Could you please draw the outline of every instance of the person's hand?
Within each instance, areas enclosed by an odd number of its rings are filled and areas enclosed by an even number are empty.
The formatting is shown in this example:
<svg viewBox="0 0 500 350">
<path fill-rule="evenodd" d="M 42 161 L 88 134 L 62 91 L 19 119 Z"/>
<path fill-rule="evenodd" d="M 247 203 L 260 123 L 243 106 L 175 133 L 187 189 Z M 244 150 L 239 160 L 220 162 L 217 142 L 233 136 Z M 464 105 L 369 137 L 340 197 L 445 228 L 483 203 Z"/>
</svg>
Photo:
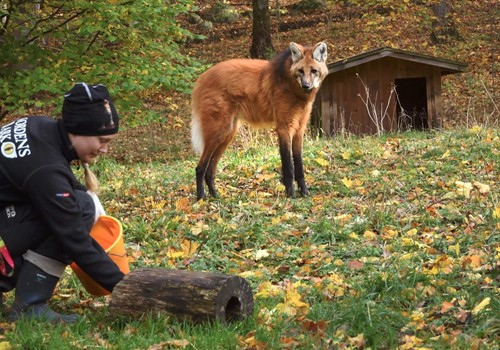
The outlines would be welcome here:
<svg viewBox="0 0 500 350">
<path fill-rule="evenodd" d="M 94 192 L 88 191 L 87 192 L 92 198 L 94 202 L 95 206 L 96 213 L 95 214 L 95 220 L 96 222 L 100 215 L 106 215 L 106 213 L 98 197 Z"/>
</svg>

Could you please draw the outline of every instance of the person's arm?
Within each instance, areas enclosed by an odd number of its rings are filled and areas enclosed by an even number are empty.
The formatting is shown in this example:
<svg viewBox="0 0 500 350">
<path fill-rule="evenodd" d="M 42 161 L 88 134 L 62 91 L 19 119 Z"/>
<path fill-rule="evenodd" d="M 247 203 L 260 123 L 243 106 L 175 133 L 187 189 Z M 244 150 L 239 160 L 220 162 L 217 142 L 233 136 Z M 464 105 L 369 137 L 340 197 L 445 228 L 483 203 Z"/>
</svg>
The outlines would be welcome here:
<svg viewBox="0 0 500 350">
<path fill-rule="evenodd" d="M 86 231 L 80 208 L 75 197 L 74 189 L 76 180 L 63 165 L 49 165 L 39 169 L 28 177 L 25 182 L 24 188 L 30 197 L 35 210 L 39 212 L 45 222 L 47 229 L 57 237 L 64 251 L 80 268 L 105 289 L 112 291 L 115 285 L 125 276 L 97 242 Z"/>
</svg>

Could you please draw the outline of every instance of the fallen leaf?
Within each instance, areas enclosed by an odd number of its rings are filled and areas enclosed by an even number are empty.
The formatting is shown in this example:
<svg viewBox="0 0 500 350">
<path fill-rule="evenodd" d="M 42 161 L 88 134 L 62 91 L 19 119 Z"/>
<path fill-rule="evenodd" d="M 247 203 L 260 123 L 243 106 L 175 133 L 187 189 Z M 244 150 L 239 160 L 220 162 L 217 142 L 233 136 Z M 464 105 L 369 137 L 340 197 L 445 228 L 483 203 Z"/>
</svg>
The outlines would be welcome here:
<svg viewBox="0 0 500 350">
<path fill-rule="evenodd" d="M 315 158 L 315 160 L 317 163 L 323 167 L 327 167 L 329 164 L 328 160 L 327 160 L 323 158 Z"/>
<path fill-rule="evenodd" d="M 472 189 L 473 188 L 471 183 L 469 182 L 456 181 L 455 184 L 457 186 L 456 193 L 463 196 L 467 198 L 470 198 L 470 193 Z"/>
<path fill-rule="evenodd" d="M 190 342 L 184 339 L 180 339 L 178 340 L 171 340 L 155 344 L 149 347 L 148 350 L 159 350 L 175 348 L 185 348 L 190 345 Z"/>
<path fill-rule="evenodd" d="M 345 177 L 341 180 L 342 182 L 347 188 L 351 188 L 353 185 L 353 181 Z"/>
<path fill-rule="evenodd" d="M 255 255 L 255 260 L 258 261 L 269 256 L 270 255 L 268 251 L 266 250 L 258 250 Z"/>
<path fill-rule="evenodd" d="M 478 188 L 480 193 L 485 194 L 490 192 L 490 186 L 486 184 L 483 184 L 479 182 L 476 181 L 473 183 L 476 188 Z"/>
<path fill-rule="evenodd" d="M 445 301 L 441 304 L 441 308 L 440 312 L 443 314 L 446 313 L 451 309 L 455 307 L 454 302 L 451 302 Z"/>
<path fill-rule="evenodd" d="M 302 327 L 307 331 L 313 333 L 323 333 L 326 329 L 328 325 L 328 321 L 322 320 L 316 322 L 311 320 L 305 319 L 307 320 L 302 321 Z"/>
<path fill-rule="evenodd" d="M 13 349 L 10 343 L 6 341 L 2 341 L 4 342 L 0 342 L 0 350 L 8 350 Z"/>
<path fill-rule="evenodd" d="M 377 238 L 377 234 L 375 232 L 368 230 L 364 232 L 363 237 L 369 240 L 376 240 Z"/>
<path fill-rule="evenodd" d="M 341 155 L 344 160 L 349 160 L 351 157 L 351 153 L 348 151 L 344 151 Z"/>
<path fill-rule="evenodd" d="M 484 310 L 489 304 L 491 299 L 490 297 L 486 297 L 477 305 L 472 309 L 472 314 L 475 315 Z"/>
<path fill-rule="evenodd" d="M 355 347 L 356 348 L 360 348 L 358 349 L 364 348 L 365 344 L 364 334 L 362 333 L 361 333 L 357 335 L 358 336 L 348 338 L 350 345 Z"/>
<path fill-rule="evenodd" d="M 348 267 L 353 270 L 359 270 L 363 268 L 364 267 L 364 263 L 362 261 L 356 260 L 350 260 L 348 263 Z"/>
<path fill-rule="evenodd" d="M 500 219 L 500 206 L 496 207 L 493 213 L 493 218 Z"/>
</svg>

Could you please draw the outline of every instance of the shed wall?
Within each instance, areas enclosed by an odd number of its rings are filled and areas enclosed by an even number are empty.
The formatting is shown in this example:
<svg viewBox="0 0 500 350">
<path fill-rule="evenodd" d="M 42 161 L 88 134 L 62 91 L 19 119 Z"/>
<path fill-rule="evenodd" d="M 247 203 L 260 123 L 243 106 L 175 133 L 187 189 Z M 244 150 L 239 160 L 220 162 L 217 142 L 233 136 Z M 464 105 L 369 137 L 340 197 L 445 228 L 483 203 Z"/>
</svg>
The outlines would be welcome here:
<svg viewBox="0 0 500 350">
<path fill-rule="evenodd" d="M 320 110 L 323 132 L 330 135 L 347 131 L 356 134 L 377 134 L 376 122 L 371 120 L 370 115 L 379 117 L 377 122 L 386 131 L 396 131 L 398 127 L 398 117 L 396 112 L 397 95 L 392 91 L 395 79 L 412 78 L 426 78 L 427 114 L 428 127 L 441 127 L 441 73 L 439 68 L 419 63 L 391 57 L 385 57 L 350 68 L 331 73 L 325 79 L 318 95 L 320 99 Z M 385 116 L 380 124 L 381 115 Z M 367 108 L 371 111 L 368 114 Z"/>
</svg>

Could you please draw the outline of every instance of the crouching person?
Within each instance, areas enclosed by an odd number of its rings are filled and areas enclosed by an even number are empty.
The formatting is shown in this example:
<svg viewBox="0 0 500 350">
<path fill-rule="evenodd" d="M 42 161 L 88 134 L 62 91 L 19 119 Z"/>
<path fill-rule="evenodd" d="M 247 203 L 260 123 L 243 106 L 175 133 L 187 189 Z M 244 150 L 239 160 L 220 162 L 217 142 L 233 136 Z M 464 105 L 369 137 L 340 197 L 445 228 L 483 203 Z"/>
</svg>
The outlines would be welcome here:
<svg viewBox="0 0 500 350">
<path fill-rule="evenodd" d="M 0 127 L 0 303 L 2 294 L 15 289 L 15 297 L 8 319 L 13 322 L 22 317 L 42 319 L 46 321 L 71 323 L 77 321 L 77 315 L 64 315 L 49 309 L 48 302 L 67 265 L 73 262 L 103 288 L 110 292 L 124 275 L 103 249 L 89 234 L 102 207 L 95 195 L 88 193 L 96 188 L 96 181 L 87 164 L 95 162 L 101 153 L 106 153 L 110 142 L 118 135 L 118 116 L 106 87 L 100 85 L 92 86 L 79 82 L 64 97 L 61 120 L 54 120 L 48 117 L 36 116 L 19 119 Z M 86 185 L 81 184 L 76 178 L 70 165 L 75 159 L 84 165 Z"/>
</svg>

